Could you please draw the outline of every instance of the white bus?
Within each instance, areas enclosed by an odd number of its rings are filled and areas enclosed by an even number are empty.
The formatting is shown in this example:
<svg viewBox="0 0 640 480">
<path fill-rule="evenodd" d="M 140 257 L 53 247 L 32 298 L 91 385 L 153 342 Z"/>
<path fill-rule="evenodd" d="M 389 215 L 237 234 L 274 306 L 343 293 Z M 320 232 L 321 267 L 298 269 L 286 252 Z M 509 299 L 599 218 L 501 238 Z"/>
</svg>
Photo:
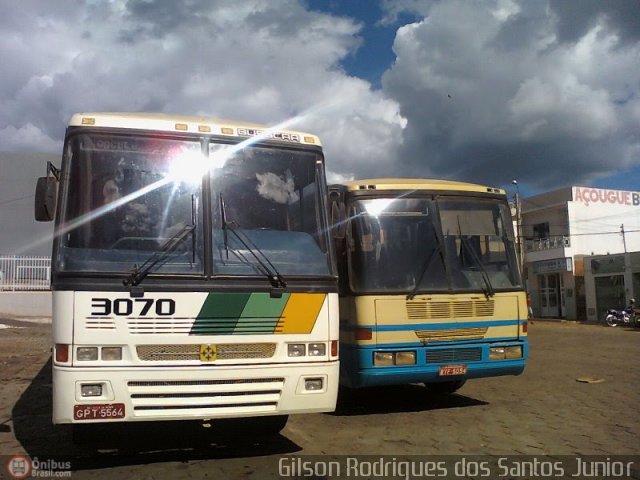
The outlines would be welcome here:
<svg viewBox="0 0 640 480">
<path fill-rule="evenodd" d="M 48 166 L 47 176 L 37 180 L 35 215 L 39 221 L 55 220 L 51 278 L 53 297 L 53 423 L 73 424 L 86 433 L 94 423 L 200 419 L 243 418 L 252 430 L 272 433 L 284 428 L 288 414 L 335 410 L 339 375 L 337 281 L 329 235 L 324 160 L 319 138 L 312 134 L 203 117 L 134 113 L 85 113 L 73 115 L 66 132 L 61 167 Z"/>
</svg>

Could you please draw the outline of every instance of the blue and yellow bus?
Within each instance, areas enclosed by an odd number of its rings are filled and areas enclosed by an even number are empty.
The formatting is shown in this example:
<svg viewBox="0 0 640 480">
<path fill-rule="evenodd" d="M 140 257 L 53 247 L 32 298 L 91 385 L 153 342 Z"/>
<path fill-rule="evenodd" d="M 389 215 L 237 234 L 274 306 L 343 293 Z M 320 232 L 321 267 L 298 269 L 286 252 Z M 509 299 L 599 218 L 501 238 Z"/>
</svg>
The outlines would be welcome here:
<svg viewBox="0 0 640 480">
<path fill-rule="evenodd" d="M 340 330 L 341 384 L 354 388 L 372 386 L 423 383 L 434 393 L 453 393 L 469 379 L 523 373 L 527 357 L 527 304 L 517 260 L 512 220 L 506 194 L 502 189 L 441 179 L 392 179 L 355 180 L 330 187 L 330 199 L 340 278 Z"/>
</svg>

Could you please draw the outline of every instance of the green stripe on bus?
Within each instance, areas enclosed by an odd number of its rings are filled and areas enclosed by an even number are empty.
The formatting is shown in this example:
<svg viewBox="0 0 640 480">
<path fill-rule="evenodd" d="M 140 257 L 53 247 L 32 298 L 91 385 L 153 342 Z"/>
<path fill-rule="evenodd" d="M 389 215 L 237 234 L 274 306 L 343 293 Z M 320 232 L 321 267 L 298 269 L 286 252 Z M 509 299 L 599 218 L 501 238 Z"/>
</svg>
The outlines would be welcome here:
<svg viewBox="0 0 640 480">
<path fill-rule="evenodd" d="M 290 295 L 289 293 L 285 293 L 279 298 L 271 298 L 269 293 L 252 293 L 241 314 L 241 317 L 268 318 L 278 318 L 280 317 Z"/>
<path fill-rule="evenodd" d="M 210 293 L 205 300 L 189 334 L 204 334 L 205 332 L 211 334 L 232 334 L 246 304 L 251 296 L 251 293 L 245 292 L 241 293 Z"/>
<path fill-rule="evenodd" d="M 236 319 L 240 317 L 244 308 L 252 294 L 248 292 L 240 293 L 209 293 L 198 315 L 198 318 L 204 317 L 213 318 L 234 318 Z"/>
<path fill-rule="evenodd" d="M 253 293 L 243 309 L 241 316 L 235 327 L 234 333 L 243 333 L 259 331 L 265 333 L 273 333 L 283 311 L 289 297 L 288 293 L 283 294 L 281 298 L 271 298 L 269 293 Z"/>
</svg>

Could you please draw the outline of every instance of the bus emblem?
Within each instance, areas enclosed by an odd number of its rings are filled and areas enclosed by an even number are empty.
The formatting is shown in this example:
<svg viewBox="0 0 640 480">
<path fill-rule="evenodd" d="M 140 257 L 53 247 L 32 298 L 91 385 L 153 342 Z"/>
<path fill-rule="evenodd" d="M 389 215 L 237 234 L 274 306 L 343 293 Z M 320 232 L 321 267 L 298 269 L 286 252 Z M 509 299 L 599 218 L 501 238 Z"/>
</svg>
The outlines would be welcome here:
<svg viewBox="0 0 640 480">
<path fill-rule="evenodd" d="M 201 362 L 211 362 L 217 360 L 217 347 L 214 345 L 200 345 L 199 355 Z"/>
</svg>

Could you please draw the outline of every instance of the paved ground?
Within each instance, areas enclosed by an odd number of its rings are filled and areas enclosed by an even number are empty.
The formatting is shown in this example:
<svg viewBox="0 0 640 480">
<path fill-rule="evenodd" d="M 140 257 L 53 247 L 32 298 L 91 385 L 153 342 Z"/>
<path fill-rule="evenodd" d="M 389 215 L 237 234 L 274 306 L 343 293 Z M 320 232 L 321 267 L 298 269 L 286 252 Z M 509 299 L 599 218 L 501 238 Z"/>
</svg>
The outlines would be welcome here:
<svg viewBox="0 0 640 480">
<path fill-rule="evenodd" d="M 335 455 L 417 455 L 484 454 L 583 455 L 640 454 L 640 417 L 638 403 L 640 331 L 564 322 L 536 322 L 530 326 L 531 356 L 524 375 L 470 381 L 457 394 L 444 399 L 433 399 L 419 386 L 368 390 L 363 394 L 342 397 L 336 413 L 293 416 L 280 436 L 266 441 L 254 440 L 238 443 L 212 437 L 209 429 L 189 424 L 150 426 L 129 429 L 125 434 L 112 435 L 102 444 L 80 447 L 72 445 L 68 430 L 52 427 L 50 417 L 51 395 L 49 329 L 47 325 L 0 321 L 14 328 L 0 328 L 0 455 L 0 477 L 7 474 L 5 467 L 10 455 L 23 454 L 43 460 L 53 456 L 68 456 L 72 462 L 73 478 L 261 478 L 278 477 L 278 462 L 293 455 L 322 455 L 330 460 Z M 592 379 L 595 383 L 580 382 L 576 379 Z"/>
</svg>

